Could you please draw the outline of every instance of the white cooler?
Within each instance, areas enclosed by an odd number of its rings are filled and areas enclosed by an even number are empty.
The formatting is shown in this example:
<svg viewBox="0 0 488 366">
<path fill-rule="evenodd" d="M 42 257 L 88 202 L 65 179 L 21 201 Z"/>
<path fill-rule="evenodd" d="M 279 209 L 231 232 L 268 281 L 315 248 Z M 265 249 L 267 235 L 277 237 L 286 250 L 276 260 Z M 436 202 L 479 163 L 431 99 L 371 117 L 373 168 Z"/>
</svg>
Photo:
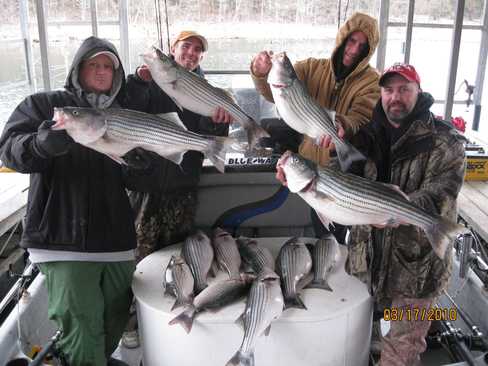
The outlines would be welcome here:
<svg viewBox="0 0 488 366">
<path fill-rule="evenodd" d="M 341 259 L 329 277 L 329 283 L 334 292 L 317 289 L 306 289 L 302 292 L 301 297 L 308 310 L 290 308 L 284 311 L 281 317 L 272 323 L 270 335 L 258 337 L 255 349 L 255 366 L 326 366 L 359 366 L 368 364 L 368 360 L 372 314 L 372 301 L 364 284 L 344 271 L 346 247 L 341 246 Z M 139 334 L 142 341 L 144 366 L 224 366 L 239 348 L 243 337 L 243 329 L 234 322 L 243 313 L 245 306 L 245 298 L 214 313 L 204 311 L 196 316 L 191 332 L 187 334 L 180 325 L 168 325 L 169 321 L 183 311 L 182 307 L 170 311 L 175 299 L 168 295 L 163 295 L 163 274 L 172 254 L 180 254 L 181 245 L 174 245 L 149 255 L 138 264 L 132 287 L 136 299 L 139 325 Z M 275 256 L 288 238 L 260 238 L 259 244 L 268 247 Z M 303 238 L 304 242 L 314 242 L 315 239 Z M 224 273 L 218 273 L 217 278 L 224 277 Z"/>
</svg>

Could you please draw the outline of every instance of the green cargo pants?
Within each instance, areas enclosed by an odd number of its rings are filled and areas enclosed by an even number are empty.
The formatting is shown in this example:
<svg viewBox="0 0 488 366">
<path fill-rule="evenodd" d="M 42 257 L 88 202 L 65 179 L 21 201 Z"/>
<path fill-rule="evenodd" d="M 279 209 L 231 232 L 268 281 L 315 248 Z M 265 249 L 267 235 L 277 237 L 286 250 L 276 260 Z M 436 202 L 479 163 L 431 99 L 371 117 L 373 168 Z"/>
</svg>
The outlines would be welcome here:
<svg viewBox="0 0 488 366">
<path fill-rule="evenodd" d="M 55 321 L 64 334 L 57 345 L 71 366 L 106 366 L 107 360 L 116 348 L 127 322 L 132 298 L 131 285 L 135 265 L 135 261 L 115 262 L 82 262 L 70 261 L 68 262 L 51 262 L 38 264 L 41 271 L 46 277 L 46 282 L 49 300 L 48 311 L 49 318 Z"/>
</svg>

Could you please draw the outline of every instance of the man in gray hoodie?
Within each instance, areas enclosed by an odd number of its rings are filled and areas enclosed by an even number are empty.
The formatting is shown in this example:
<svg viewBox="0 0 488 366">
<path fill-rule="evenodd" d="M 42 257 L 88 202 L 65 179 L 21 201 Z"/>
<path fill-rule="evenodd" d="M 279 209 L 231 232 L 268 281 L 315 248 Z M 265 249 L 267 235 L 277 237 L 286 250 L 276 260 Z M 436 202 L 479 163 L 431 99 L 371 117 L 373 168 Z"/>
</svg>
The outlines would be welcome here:
<svg viewBox="0 0 488 366">
<path fill-rule="evenodd" d="M 69 366 L 105 366 L 118 343 L 127 321 L 132 297 L 130 286 L 134 269 L 134 249 L 136 245 L 134 219 L 125 188 L 136 190 L 141 182 L 152 182 L 152 167 L 137 170 L 124 168 L 106 156 L 74 142 L 64 131 L 52 131 L 54 108 L 68 106 L 103 108 L 122 108 L 126 106 L 125 75 L 116 48 L 109 42 L 92 36 L 83 42 L 75 56 L 63 90 L 38 93 L 27 97 L 12 113 L 0 139 L 0 157 L 6 166 L 22 173 L 30 173 L 30 188 L 21 246 L 29 251 L 31 261 L 37 264 L 46 278 L 49 300 L 49 317 L 55 321 L 63 333 L 57 345 Z"/>
</svg>

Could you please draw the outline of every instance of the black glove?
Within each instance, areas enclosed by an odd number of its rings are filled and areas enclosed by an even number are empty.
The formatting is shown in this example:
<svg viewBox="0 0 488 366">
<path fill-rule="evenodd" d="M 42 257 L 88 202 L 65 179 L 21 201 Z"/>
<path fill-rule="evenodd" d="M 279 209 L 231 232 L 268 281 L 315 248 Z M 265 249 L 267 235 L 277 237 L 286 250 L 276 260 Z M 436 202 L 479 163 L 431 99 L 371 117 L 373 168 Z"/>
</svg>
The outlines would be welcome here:
<svg viewBox="0 0 488 366">
<path fill-rule="evenodd" d="M 72 138 L 67 134 L 65 130 L 52 130 L 51 128 L 57 121 L 46 120 L 39 126 L 37 134 L 35 138 L 33 146 L 36 153 L 45 158 L 54 157 L 66 154 L 71 146 L 74 142 Z"/>
<path fill-rule="evenodd" d="M 156 157 L 160 156 L 152 152 L 147 151 L 141 148 L 135 148 L 128 152 L 122 157 L 129 167 L 135 169 L 149 169 L 152 165 L 153 159 L 158 158 Z"/>
</svg>

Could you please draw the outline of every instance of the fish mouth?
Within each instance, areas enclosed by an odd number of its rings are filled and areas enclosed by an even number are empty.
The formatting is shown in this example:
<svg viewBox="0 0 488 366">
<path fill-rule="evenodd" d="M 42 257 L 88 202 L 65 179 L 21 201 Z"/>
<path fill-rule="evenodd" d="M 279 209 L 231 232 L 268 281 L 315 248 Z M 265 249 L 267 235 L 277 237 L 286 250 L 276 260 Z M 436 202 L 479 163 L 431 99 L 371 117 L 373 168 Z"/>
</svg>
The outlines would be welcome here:
<svg viewBox="0 0 488 366">
<path fill-rule="evenodd" d="M 290 156 L 291 156 L 292 152 L 289 150 L 286 151 L 286 152 L 282 154 L 282 155 L 279 159 L 277 163 L 278 168 L 279 167 L 283 167 Z"/>
<path fill-rule="evenodd" d="M 57 122 L 53 125 L 51 127 L 52 130 L 61 130 L 66 129 L 66 122 L 64 116 L 64 114 L 62 110 L 58 108 L 54 108 L 53 120 Z"/>
<path fill-rule="evenodd" d="M 288 85 L 284 84 L 271 84 L 272 87 L 277 88 L 284 88 Z"/>
</svg>

